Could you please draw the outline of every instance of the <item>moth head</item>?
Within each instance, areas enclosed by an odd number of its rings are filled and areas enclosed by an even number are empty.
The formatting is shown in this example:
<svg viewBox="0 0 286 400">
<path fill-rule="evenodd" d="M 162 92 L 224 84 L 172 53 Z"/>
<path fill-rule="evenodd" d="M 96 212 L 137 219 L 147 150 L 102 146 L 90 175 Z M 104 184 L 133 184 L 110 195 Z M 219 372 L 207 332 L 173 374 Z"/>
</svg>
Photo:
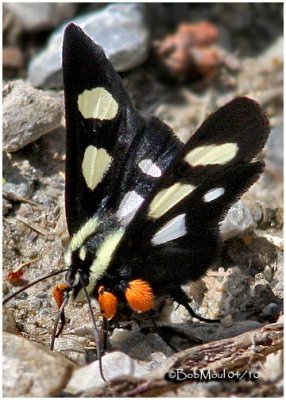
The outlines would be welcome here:
<svg viewBox="0 0 286 400">
<path fill-rule="evenodd" d="M 93 258 L 92 254 L 87 251 L 85 247 L 81 247 L 81 248 L 74 250 L 69 258 L 69 263 L 67 264 L 68 270 L 65 277 L 67 283 L 71 289 L 72 293 L 73 300 L 81 300 L 83 296 L 79 296 L 84 285 L 87 289 L 89 286 L 90 280 L 90 268 Z M 90 292 L 89 288 L 88 293 Z"/>
</svg>

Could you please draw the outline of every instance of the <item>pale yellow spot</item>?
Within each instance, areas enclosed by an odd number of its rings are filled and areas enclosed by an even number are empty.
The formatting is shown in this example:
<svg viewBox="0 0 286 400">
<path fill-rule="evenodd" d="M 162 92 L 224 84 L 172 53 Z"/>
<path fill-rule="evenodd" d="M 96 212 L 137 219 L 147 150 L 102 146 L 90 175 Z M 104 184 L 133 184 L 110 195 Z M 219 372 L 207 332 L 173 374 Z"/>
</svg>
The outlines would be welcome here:
<svg viewBox="0 0 286 400">
<path fill-rule="evenodd" d="M 68 247 L 67 251 L 65 255 L 65 262 L 67 266 L 70 266 L 72 262 L 72 253 L 81 247 L 84 242 L 90 235 L 94 233 L 99 223 L 97 218 L 91 218 L 86 222 L 72 238 Z"/>
<path fill-rule="evenodd" d="M 85 260 L 87 252 L 86 251 L 85 245 L 84 247 L 83 245 L 80 249 L 79 254 L 79 258 L 83 261 Z"/>
<path fill-rule="evenodd" d="M 120 241 L 123 236 L 125 230 L 123 228 L 119 228 L 118 230 L 113 232 L 108 235 L 100 246 L 97 251 L 93 262 L 90 268 L 89 284 L 87 287 L 88 294 L 92 292 L 97 282 L 102 276 L 105 272 L 109 265 L 113 255 Z"/>
<path fill-rule="evenodd" d="M 94 190 L 96 186 L 100 183 L 110 166 L 111 162 L 111 158 L 105 149 L 102 148 L 98 149 L 95 146 L 91 145 L 86 148 L 82 164 L 82 171 L 87 185 L 89 189 Z"/>
<path fill-rule="evenodd" d="M 117 114 L 118 110 L 118 104 L 113 97 L 107 90 L 102 87 L 98 87 L 91 90 L 86 90 L 78 96 L 78 107 L 83 117 L 87 119 L 90 118 L 102 120 L 110 120 L 114 119 Z"/>
<path fill-rule="evenodd" d="M 238 147 L 236 143 L 226 143 L 221 145 L 215 145 L 215 144 L 204 146 L 198 147 L 191 151 L 186 155 L 184 159 L 190 166 L 194 167 L 199 166 L 203 166 L 215 164 L 223 165 L 232 160 L 236 155 L 238 151 Z"/>
<path fill-rule="evenodd" d="M 165 214 L 169 210 L 173 207 L 188 195 L 196 188 L 190 184 L 174 183 L 171 187 L 161 190 L 155 197 L 152 201 L 150 205 L 149 212 L 149 216 L 153 218 L 158 218 Z"/>
</svg>

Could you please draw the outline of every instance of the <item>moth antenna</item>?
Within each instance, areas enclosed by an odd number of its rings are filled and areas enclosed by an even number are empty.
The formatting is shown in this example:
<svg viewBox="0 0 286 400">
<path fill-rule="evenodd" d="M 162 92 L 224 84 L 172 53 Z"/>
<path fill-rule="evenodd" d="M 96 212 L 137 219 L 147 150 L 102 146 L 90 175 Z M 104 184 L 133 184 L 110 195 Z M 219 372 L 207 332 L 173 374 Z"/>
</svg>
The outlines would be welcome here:
<svg viewBox="0 0 286 400">
<path fill-rule="evenodd" d="M 65 324 L 65 318 L 64 309 L 70 299 L 70 296 L 68 292 L 66 292 L 65 295 L 64 299 L 60 307 L 56 317 L 55 319 L 53 331 L 51 337 L 51 342 L 50 349 L 53 350 L 54 348 L 55 339 L 60 335 L 62 331 Z M 60 319 L 61 321 L 61 325 L 58 331 L 57 330 L 59 323 Z"/>
<path fill-rule="evenodd" d="M 78 270 L 79 274 L 79 279 L 86 297 L 90 315 L 92 321 L 94 334 L 95 339 L 97 347 L 97 358 L 98 356 L 100 374 L 105 383 L 107 381 L 106 380 L 103 373 L 102 359 L 101 354 L 101 342 L 98 328 L 96 324 L 91 304 L 90 297 L 84 285 L 84 281 L 82 277 L 80 272 Z"/>
<path fill-rule="evenodd" d="M 24 287 L 20 289 L 8 296 L 3 300 L 2 305 L 4 305 L 19 294 L 29 288 L 40 282 L 45 280 L 49 278 L 68 271 L 68 269 L 61 269 L 63 270 L 55 271 L 49 274 L 35 280 Z"/>
</svg>

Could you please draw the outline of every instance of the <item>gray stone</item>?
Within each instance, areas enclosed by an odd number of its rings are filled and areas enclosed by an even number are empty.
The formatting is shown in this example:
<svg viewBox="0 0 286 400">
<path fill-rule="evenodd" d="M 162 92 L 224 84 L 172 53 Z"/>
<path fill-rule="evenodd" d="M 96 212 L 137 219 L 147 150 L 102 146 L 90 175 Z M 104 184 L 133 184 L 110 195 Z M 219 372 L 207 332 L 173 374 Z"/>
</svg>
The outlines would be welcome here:
<svg viewBox="0 0 286 400">
<path fill-rule="evenodd" d="M 141 342 L 136 345 L 129 350 L 129 355 L 139 360 L 146 361 L 152 360 L 154 353 L 161 353 L 165 355 L 165 356 L 169 356 L 173 353 L 171 348 L 167 344 L 158 333 L 150 333 L 141 340 Z"/>
<path fill-rule="evenodd" d="M 233 237 L 241 235 L 250 230 L 252 230 L 256 227 L 256 223 L 255 223 L 250 209 L 246 206 L 242 200 L 240 200 L 234 204 L 229 211 L 221 225 L 220 229 L 223 240 L 227 240 Z"/>
<path fill-rule="evenodd" d="M 32 192 L 31 187 L 29 187 L 27 182 L 16 182 L 18 183 L 10 182 L 6 182 L 3 186 L 3 192 L 7 193 L 11 193 L 15 194 L 19 196 L 28 197 L 30 196 Z"/>
<path fill-rule="evenodd" d="M 40 137 L 54 130 L 60 126 L 63 113 L 63 106 L 62 102 L 49 96 L 42 91 L 35 89 L 28 83 L 22 80 L 18 80 L 10 82 L 6 85 L 3 91 L 3 149 L 7 152 L 15 152 L 32 142 L 36 141 Z"/>
<path fill-rule="evenodd" d="M 113 378 L 126 375 L 136 377 L 143 376 L 147 371 L 135 360 L 123 353 L 119 352 L 113 352 L 106 355 L 102 358 L 103 368 L 103 372 L 106 380 L 110 380 Z M 71 394 L 75 394 L 79 392 L 103 385 L 104 383 L 100 374 L 98 360 L 92 363 L 76 370 L 74 372 L 64 391 Z"/>
<path fill-rule="evenodd" d="M 75 366 L 73 363 L 56 353 L 52 352 L 39 344 L 33 343 L 22 337 L 3 332 L 3 352 L 2 356 L 3 362 L 3 397 L 51 397 L 59 395 L 62 389 L 66 384 Z"/>
<path fill-rule="evenodd" d="M 68 18 L 71 18 L 74 14 L 76 10 L 76 4 L 70 3 L 22 3 L 6 2 L 4 5 L 4 11 L 9 10 L 24 30 L 29 32 L 47 30 L 57 26 L 61 22 Z"/>
<path fill-rule="evenodd" d="M 149 32 L 145 24 L 144 17 L 144 6 L 139 4 L 113 4 L 101 10 L 73 19 L 72 22 L 78 25 L 95 41 L 102 46 L 108 57 L 117 71 L 127 71 L 141 64 L 147 58 L 149 47 Z M 51 36 L 48 46 L 43 52 L 33 59 L 30 65 L 28 75 L 31 82 L 35 87 L 62 87 L 62 62 L 61 58 L 62 48 L 62 36 L 67 23 L 66 23 Z"/>
<path fill-rule="evenodd" d="M 283 175 L 283 127 L 281 124 L 280 126 L 274 127 L 271 132 L 268 142 L 267 141 L 266 153 L 267 169 L 272 171 L 272 173 Z"/>
</svg>

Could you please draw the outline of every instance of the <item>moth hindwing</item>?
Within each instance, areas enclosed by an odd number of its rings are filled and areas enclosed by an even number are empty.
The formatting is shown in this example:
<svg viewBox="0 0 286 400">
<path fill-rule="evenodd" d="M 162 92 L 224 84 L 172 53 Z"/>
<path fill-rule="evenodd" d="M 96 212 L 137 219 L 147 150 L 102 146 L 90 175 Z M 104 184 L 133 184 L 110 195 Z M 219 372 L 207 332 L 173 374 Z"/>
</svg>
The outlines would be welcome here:
<svg viewBox="0 0 286 400">
<path fill-rule="evenodd" d="M 107 318 L 112 318 L 120 309 L 139 312 L 149 311 L 157 297 L 168 295 L 187 307 L 188 301 L 180 285 L 200 278 L 214 261 L 220 248 L 219 233 L 219 223 L 232 204 L 257 180 L 263 169 L 264 163 L 252 161 L 263 147 L 269 134 L 268 120 L 256 102 L 246 97 L 236 98 L 208 118 L 184 146 L 168 126 L 154 117 L 144 118 L 135 110 L 119 76 L 115 71 L 99 45 L 95 44 L 77 25 L 71 24 L 65 30 L 63 53 L 63 71 L 66 109 L 67 149 L 66 162 L 66 216 L 71 239 L 65 258 L 69 271 L 67 278 L 75 297 L 80 298 L 83 281 L 88 293 L 98 298 L 102 314 Z"/>
</svg>

